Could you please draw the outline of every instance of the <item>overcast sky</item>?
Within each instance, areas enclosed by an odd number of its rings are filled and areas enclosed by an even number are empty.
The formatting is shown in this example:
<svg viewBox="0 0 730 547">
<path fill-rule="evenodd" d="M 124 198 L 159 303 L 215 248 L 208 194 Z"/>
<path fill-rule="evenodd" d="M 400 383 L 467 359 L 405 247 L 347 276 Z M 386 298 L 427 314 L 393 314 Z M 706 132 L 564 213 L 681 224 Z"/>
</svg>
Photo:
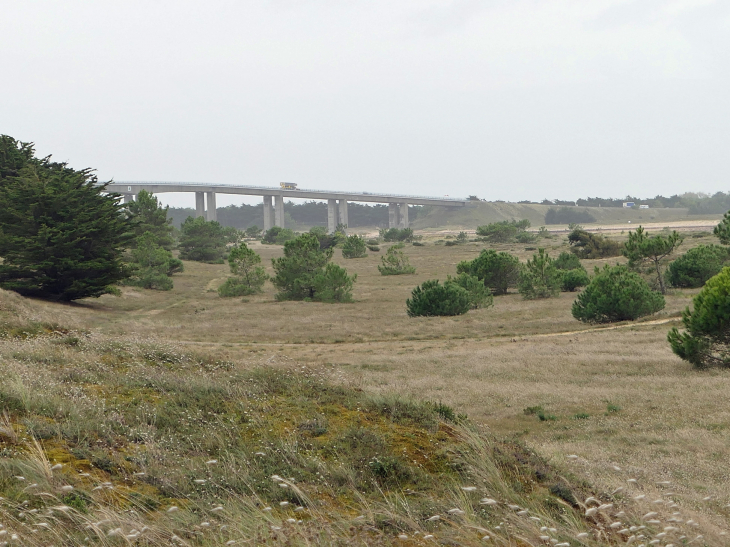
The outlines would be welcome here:
<svg viewBox="0 0 730 547">
<path fill-rule="evenodd" d="M 667 195 L 684 191 L 730 191 L 730 0 L 412 0 L 130 1 L 0 1 L 0 132 L 36 144 L 38 152 L 78 167 L 95 167 L 101 179 L 206 182 L 275 186 L 286 180 L 307 188 L 454 196 L 476 195 L 490 200 Z M 193 206 L 193 196 L 168 199 L 171 204 Z M 241 200 L 219 196 L 218 206 Z"/>
</svg>

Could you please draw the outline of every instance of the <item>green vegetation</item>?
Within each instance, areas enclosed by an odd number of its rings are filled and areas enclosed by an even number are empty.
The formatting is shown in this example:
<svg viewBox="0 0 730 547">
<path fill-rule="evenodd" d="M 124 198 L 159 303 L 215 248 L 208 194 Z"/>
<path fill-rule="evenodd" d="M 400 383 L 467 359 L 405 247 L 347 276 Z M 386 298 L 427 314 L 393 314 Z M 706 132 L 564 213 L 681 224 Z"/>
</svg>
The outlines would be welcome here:
<svg viewBox="0 0 730 547">
<path fill-rule="evenodd" d="M 546 213 L 544 221 L 546 225 L 579 223 L 591 223 L 596 222 L 596 218 L 587 211 L 571 207 L 562 207 L 557 209 L 550 207 Z"/>
<path fill-rule="evenodd" d="M 134 228 L 135 240 L 131 242 L 132 247 L 136 246 L 136 239 L 149 232 L 153 237 L 156 244 L 168 251 L 172 249 L 174 245 L 172 220 L 168 216 L 169 207 L 163 208 L 159 202 L 156 196 L 142 189 L 138 194 L 136 200 L 130 202 L 125 205 L 128 215 L 134 223 Z"/>
<path fill-rule="evenodd" d="M 351 235 L 353 236 L 348 236 L 343 244 L 342 253 L 344 258 L 350 259 L 359 258 L 363 258 L 367 256 L 365 239 L 357 235 Z"/>
<path fill-rule="evenodd" d="M 665 307 L 665 300 L 662 295 L 651 290 L 647 283 L 637 274 L 629 270 L 627 266 L 621 265 L 613 266 L 605 265 L 602 271 L 597 266 L 593 278 L 584 291 L 579 294 L 572 308 L 572 315 L 578 320 L 589 323 L 602 323 L 632 320 L 655 313 Z"/>
<path fill-rule="evenodd" d="M 438 280 L 427 280 L 412 291 L 411 298 L 406 301 L 407 312 L 409 317 L 424 316 L 447 316 L 462 315 L 472 308 L 472 299 L 468 291 L 452 281 L 441 285 Z"/>
<path fill-rule="evenodd" d="M 218 294 L 222 297 L 226 297 L 245 296 L 261 292 L 264 284 L 269 277 L 261 265 L 261 258 L 256 252 L 249 248 L 245 242 L 241 242 L 238 246 L 232 248 L 229 254 L 228 259 L 230 270 L 233 276 L 228 278 L 218 290 Z"/>
<path fill-rule="evenodd" d="M 666 281 L 674 287 L 685 288 L 697 288 L 702 286 L 712 277 L 718 274 L 727 263 L 730 258 L 730 253 L 727 248 L 716 245 L 700 245 L 689 250 L 670 264 L 666 273 Z"/>
<path fill-rule="evenodd" d="M 457 266 L 457 274 L 467 273 L 476 277 L 482 281 L 486 287 L 490 288 L 493 294 L 497 295 L 506 294 L 509 288 L 515 286 L 518 282 L 520 270 L 520 264 L 517 258 L 506 252 L 500 252 L 485 249 L 481 251 L 480 255 L 472 261 L 462 261 Z"/>
<path fill-rule="evenodd" d="M 385 255 L 381 257 L 382 264 L 377 266 L 381 275 L 395 275 L 412 274 L 416 272 L 415 267 L 411 266 L 408 258 L 401 249 L 401 248 L 396 245 L 389 247 Z"/>
<path fill-rule="evenodd" d="M 257 239 L 261 237 L 263 230 L 256 225 L 254 225 L 247 228 L 243 231 L 245 238 Z"/>
<path fill-rule="evenodd" d="M 21 143 L 6 135 L 0 135 L 0 255 L 3 259 L 0 269 L 0 287 L 28 296 L 65 301 L 117 293 L 115 285 L 130 275 L 123 261 L 123 253 L 132 236 L 132 222 L 123 215 L 118 195 L 107 193 L 106 184 L 99 184 L 91 169 L 75 170 L 62 163 L 51 162 L 50 158 L 36 159 L 32 143 Z"/>
<path fill-rule="evenodd" d="M 726 212 L 723 217 L 722 221 L 714 228 L 713 233 L 720 241 L 724 245 L 730 245 L 730 212 Z"/>
<path fill-rule="evenodd" d="M 162 290 L 171 290 L 173 286 L 172 275 L 184 271 L 183 261 L 173 257 L 172 253 L 156 243 L 158 238 L 150 232 L 146 232 L 135 239 L 136 247 L 130 251 L 130 261 L 131 277 L 123 282 L 128 285 L 136 286 L 147 289 Z"/>
<path fill-rule="evenodd" d="M 315 234 L 305 233 L 292 240 L 288 241 L 284 244 L 284 256 L 271 260 L 276 274 L 272 281 L 279 291 L 276 299 L 283 300 L 314 300 L 328 302 L 345 302 L 351 300 L 351 292 L 356 276 L 348 277 L 345 269 L 333 264 L 328 264 L 334 252 L 334 248 L 321 249 L 319 241 Z"/>
<path fill-rule="evenodd" d="M 574 292 L 577 288 L 585 286 L 589 283 L 590 279 L 587 272 L 576 255 L 572 253 L 563 251 L 553 263 L 558 270 L 560 278 L 560 283 L 561 291 L 568 292 Z"/>
<path fill-rule="evenodd" d="M 296 235 L 292 230 L 276 226 L 274 226 L 263 233 L 261 242 L 267 244 L 271 244 L 284 245 L 286 242 L 294 239 Z"/>
<path fill-rule="evenodd" d="M 667 236 L 660 235 L 648 236 L 642 227 L 640 226 L 634 231 L 629 233 L 628 240 L 624 245 L 623 253 L 629 260 L 629 268 L 639 271 L 642 265 L 649 263 L 656 276 L 655 280 L 662 294 L 666 294 L 665 275 L 666 265 L 668 258 L 677 248 L 682 243 L 682 239 L 676 231 Z"/>
<path fill-rule="evenodd" d="M 582 259 L 594 259 L 612 257 L 621 255 L 622 251 L 621 245 L 617 242 L 609 239 L 599 234 L 590 233 L 579 227 L 575 227 L 568 236 L 572 252 Z"/>
<path fill-rule="evenodd" d="M 389 229 L 381 229 L 379 233 L 381 239 L 386 242 L 410 242 L 414 240 L 414 231 L 410 228 L 391 228 Z"/>
<path fill-rule="evenodd" d="M 530 227 L 530 221 L 525 219 L 518 221 L 514 220 L 493 223 L 486 225 L 477 227 L 476 234 L 485 240 L 492 243 L 507 243 L 516 240 L 523 243 L 528 243 L 534 241 L 535 237 L 530 234 L 526 234 L 525 230 Z M 526 240 L 523 236 L 523 241 L 519 241 L 517 237 L 524 233 L 528 236 Z"/>
<path fill-rule="evenodd" d="M 226 235 L 221 225 L 215 221 L 207 221 L 202 217 L 188 217 L 182 225 L 179 245 L 180 259 L 211 263 L 223 263 L 223 257 L 226 247 Z"/>
<path fill-rule="evenodd" d="M 711 366 L 730 367 L 730 268 L 724 267 L 720 273 L 708 280 L 701 292 L 694 297 L 692 311 L 688 308 L 682 313 L 682 320 L 685 331 L 681 333 L 676 327 L 669 332 L 668 340 L 674 353 L 697 368 L 706 368 Z"/>
<path fill-rule="evenodd" d="M 525 266 L 521 269 L 518 284 L 518 289 L 523 298 L 528 299 L 548 298 L 558 296 L 561 285 L 561 276 L 559 271 L 555 266 L 552 260 L 543 248 L 539 248 L 532 258 L 528 260 Z"/>
<path fill-rule="evenodd" d="M 491 293 L 485 286 L 483 282 L 476 277 L 466 273 L 461 273 L 454 277 L 448 276 L 445 285 L 453 283 L 459 286 L 467 291 L 472 309 L 487 308 L 493 306 L 493 297 Z"/>
</svg>

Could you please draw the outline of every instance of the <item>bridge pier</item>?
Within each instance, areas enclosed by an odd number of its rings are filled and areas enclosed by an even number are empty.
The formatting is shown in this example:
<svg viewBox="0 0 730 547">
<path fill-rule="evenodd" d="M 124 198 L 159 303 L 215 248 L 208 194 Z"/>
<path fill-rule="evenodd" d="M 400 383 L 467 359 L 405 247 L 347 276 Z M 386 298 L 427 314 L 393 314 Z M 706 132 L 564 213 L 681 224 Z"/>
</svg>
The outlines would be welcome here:
<svg viewBox="0 0 730 547">
<path fill-rule="evenodd" d="M 389 219 L 389 225 L 388 223 L 389 228 L 398 228 L 400 221 L 400 217 L 398 208 L 398 204 L 394 203 L 389 203 L 388 207 Z"/>
<path fill-rule="evenodd" d="M 408 207 L 408 203 L 400 203 L 399 210 L 399 224 L 400 228 L 409 228 Z"/>
<path fill-rule="evenodd" d="M 272 201 L 273 196 L 269 195 L 264 195 L 263 198 L 264 229 L 264 231 L 270 230 L 273 225 L 273 220 L 274 214 L 273 210 Z"/>
<path fill-rule="evenodd" d="M 207 221 L 217 221 L 217 217 L 216 196 L 215 192 L 207 192 Z"/>
<path fill-rule="evenodd" d="M 195 193 L 196 203 L 196 217 L 205 217 L 205 193 L 196 191 Z"/>
<path fill-rule="evenodd" d="M 285 227 L 284 214 L 284 196 L 280 195 L 274 196 L 275 202 L 275 225 L 283 228 Z"/>
<path fill-rule="evenodd" d="M 341 225 L 347 226 L 349 221 L 348 220 L 348 202 L 344 199 L 339 199 L 339 207 L 338 224 L 343 224 Z"/>
<path fill-rule="evenodd" d="M 338 216 L 337 211 L 337 199 L 328 199 L 327 218 L 327 226 L 329 234 L 334 233 L 337 223 Z"/>
<path fill-rule="evenodd" d="M 123 194 L 123 203 L 126 204 L 135 201 L 134 196 L 134 194 Z"/>
</svg>

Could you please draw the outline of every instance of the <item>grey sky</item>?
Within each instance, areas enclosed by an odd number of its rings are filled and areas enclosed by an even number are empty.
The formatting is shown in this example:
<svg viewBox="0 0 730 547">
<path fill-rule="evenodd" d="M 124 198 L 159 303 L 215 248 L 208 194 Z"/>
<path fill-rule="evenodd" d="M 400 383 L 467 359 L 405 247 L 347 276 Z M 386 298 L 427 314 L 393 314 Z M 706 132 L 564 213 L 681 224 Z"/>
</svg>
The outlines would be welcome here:
<svg viewBox="0 0 730 547">
<path fill-rule="evenodd" d="M 0 1 L 0 133 L 36 142 L 38 151 L 78 167 L 95 166 L 101 179 L 185 181 L 274 185 L 290 180 L 304 187 L 461 196 L 508 200 L 666 194 L 730 189 L 730 2 L 726 0 L 617 0 L 293 1 L 33 1 Z M 193 205 L 191 196 L 170 199 L 174 205 Z M 220 197 L 219 206 L 241 199 Z"/>
</svg>

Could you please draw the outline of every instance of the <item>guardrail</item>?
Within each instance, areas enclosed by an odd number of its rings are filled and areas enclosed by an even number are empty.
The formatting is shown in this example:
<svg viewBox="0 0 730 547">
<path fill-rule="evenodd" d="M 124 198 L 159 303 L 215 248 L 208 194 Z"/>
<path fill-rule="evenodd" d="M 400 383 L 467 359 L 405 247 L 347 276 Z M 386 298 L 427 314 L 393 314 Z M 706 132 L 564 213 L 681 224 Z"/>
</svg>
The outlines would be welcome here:
<svg viewBox="0 0 730 547">
<path fill-rule="evenodd" d="M 241 188 L 254 190 L 273 191 L 306 192 L 324 194 L 347 194 L 355 196 L 359 195 L 380 196 L 398 198 L 429 199 L 444 201 L 453 201 L 457 202 L 470 201 L 466 198 L 442 197 L 386 193 L 376 192 L 358 192 L 334 190 L 329 190 L 298 188 L 294 190 L 285 190 L 279 187 L 272 187 L 208 183 L 186 182 L 174 182 L 166 181 L 162 182 L 144 181 L 115 181 L 109 184 L 112 186 L 133 185 L 174 185 L 191 186 L 224 187 L 229 186 L 235 188 Z"/>
</svg>

